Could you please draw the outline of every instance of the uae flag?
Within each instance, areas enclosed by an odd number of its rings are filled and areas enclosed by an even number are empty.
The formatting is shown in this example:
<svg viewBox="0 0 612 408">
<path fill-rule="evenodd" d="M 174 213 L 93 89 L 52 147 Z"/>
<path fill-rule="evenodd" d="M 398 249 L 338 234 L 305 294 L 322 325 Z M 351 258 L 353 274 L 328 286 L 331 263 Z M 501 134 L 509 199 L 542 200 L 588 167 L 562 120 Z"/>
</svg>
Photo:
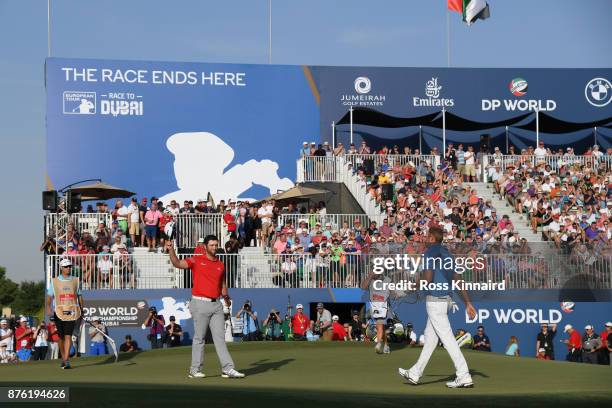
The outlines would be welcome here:
<svg viewBox="0 0 612 408">
<path fill-rule="evenodd" d="M 448 9 L 455 12 L 462 13 L 463 19 L 468 25 L 468 26 L 474 23 L 478 18 L 483 20 L 490 17 L 489 6 L 485 0 L 447 0 Z"/>
</svg>

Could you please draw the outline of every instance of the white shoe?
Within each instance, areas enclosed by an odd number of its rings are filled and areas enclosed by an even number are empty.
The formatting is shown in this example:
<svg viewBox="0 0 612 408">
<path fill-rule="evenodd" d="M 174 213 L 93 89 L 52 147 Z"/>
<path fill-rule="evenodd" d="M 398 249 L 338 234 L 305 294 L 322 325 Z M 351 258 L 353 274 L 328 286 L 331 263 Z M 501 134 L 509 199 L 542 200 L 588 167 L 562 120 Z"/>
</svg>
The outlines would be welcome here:
<svg viewBox="0 0 612 408">
<path fill-rule="evenodd" d="M 222 372 L 221 378 L 244 378 L 245 376 L 245 374 L 241 373 L 234 369 L 230 369 L 230 370 L 226 372 Z"/>
<path fill-rule="evenodd" d="M 200 372 L 194 372 L 196 373 L 191 372 L 188 374 L 188 378 L 204 378 L 206 377 L 204 373 Z"/>
<path fill-rule="evenodd" d="M 413 377 L 408 370 L 401 368 L 399 368 L 398 371 L 399 375 L 406 379 L 410 384 L 414 385 L 418 385 L 418 378 Z"/>
<path fill-rule="evenodd" d="M 376 344 L 375 348 L 375 352 L 378 354 L 383 354 L 383 344 L 384 343 L 380 342 Z"/>
<path fill-rule="evenodd" d="M 384 345 L 383 352 L 383 354 L 390 354 L 391 350 L 390 352 L 390 347 L 388 345 Z"/>
<path fill-rule="evenodd" d="M 446 386 L 450 388 L 469 388 L 473 387 L 473 382 L 471 376 L 467 376 L 461 379 L 457 378 L 451 382 L 446 382 Z"/>
</svg>

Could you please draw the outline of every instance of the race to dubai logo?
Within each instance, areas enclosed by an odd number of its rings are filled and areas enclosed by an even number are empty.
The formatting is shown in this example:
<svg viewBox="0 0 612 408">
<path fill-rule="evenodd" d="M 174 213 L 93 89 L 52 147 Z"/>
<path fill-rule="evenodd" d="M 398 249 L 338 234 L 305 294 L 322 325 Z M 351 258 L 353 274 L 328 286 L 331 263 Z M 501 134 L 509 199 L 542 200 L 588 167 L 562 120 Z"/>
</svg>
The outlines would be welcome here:
<svg viewBox="0 0 612 408">
<path fill-rule="evenodd" d="M 358 77 L 357 79 L 356 77 L 354 84 L 356 92 L 360 94 L 366 94 L 370 92 L 371 90 L 371 82 L 369 78 L 367 77 Z"/>
<path fill-rule="evenodd" d="M 511 93 L 515 96 L 520 96 L 518 97 L 524 96 L 527 92 L 528 86 L 528 82 L 524 79 L 519 77 L 511 80 L 508 86 L 509 89 Z"/>
<path fill-rule="evenodd" d="M 585 96 L 588 102 L 592 105 L 596 107 L 603 107 L 609 104 L 612 99 L 612 84 L 607 79 L 603 78 L 594 78 L 588 82 L 585 88 Z"/>
<path fill-rule="evenodd" d="M 565 313 L 569 313 L 573 312 L 575 305 L 575 303 L 571 301 L 563 301 L 565 302 L 561 302 L 561 310 Z"/>
</svg>

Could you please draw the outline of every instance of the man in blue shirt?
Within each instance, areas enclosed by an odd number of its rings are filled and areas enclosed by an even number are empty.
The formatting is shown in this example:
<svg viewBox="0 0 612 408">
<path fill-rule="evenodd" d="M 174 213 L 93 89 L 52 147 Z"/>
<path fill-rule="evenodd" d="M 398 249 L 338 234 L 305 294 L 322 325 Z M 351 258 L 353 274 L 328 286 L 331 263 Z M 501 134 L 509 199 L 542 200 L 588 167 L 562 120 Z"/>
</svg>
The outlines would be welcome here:
<svg viewBox="0 0 612 408">
<path fill-rule="evenodd" d="M 441 341 L 453 361 L 456 372 L 456 380 L 446 383 L 447 387 L 454 388 L 472 387 L 473 383 L 466 361 L 455 339 L 448 317 L 448 312 L 454 304 L 451 297 L 452 281 L 460 281 L 462 277 L 453 270 L 452 256 L 446 247 L 441 244 L 443 239 L 444 231 L 438 227 L 432 227 L 429 231 L 429 238 L 430 246 L 424 254 L 422 276 L 418 286 L 422 287 L 426 283 L 426 307 L 428 318 L 424 334 L 425 342 L 418 360 L 410 369 L 399 368 L 399 374 L 412 384 L 417 385 L 431 356 L 438 345 L 438 341 Z M 475 319 L 476 311 L 470 300 L 469 296 L 465 290 L 460 290 L 466 306 L 466 312 L 471 319 Z"/>
<path fill-rule="evenodd" d="M 253 341 L 258 340 L 258 329 L 257 312 L 253 308 L 251 303 L 248 299 L 236 315 L 236 318 L 241 318 L 243 323 L 243 341 Z"/>
</svg>

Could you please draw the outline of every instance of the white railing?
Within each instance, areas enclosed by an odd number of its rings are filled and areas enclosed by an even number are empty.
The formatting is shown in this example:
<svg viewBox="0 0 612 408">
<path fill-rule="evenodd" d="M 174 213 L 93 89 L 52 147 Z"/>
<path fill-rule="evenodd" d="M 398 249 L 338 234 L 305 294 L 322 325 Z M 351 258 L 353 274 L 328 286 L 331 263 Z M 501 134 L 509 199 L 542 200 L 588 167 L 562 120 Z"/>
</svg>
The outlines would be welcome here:
<svg viewBox="0 0 612 408">
<path fill-rule="evenodd" d="M 344 228 L 354 229 L 358 219 L 359 223 L 359 228 L 365 228 L 369 227 L 370 220 L 370 216 L 363 214 L 328 214 L 324 215 L 318 214 L 281 214 L 278 218 L 278 224 L 282 226 L 293 226 L 294 229 L 298 228 L 302 222 L 306 223 L 308 228 L 311 229 L 315 227 L 316 223 L 320 223 L 323 228 L 327 223 L 331 224 L 332 229 L 337 230 Z M 376 214 L 374 217 L 378 217 Z"/>
<path fill-rule="evenodd" d="M 112 218 L 110 213 L 76 213 L 68 214 L 48 213 L 44 215 L 45 235 L 48 236 L 51 232 L 55 233 L 58 220 L 62 218 L 62 223 L 67 224 L 58 227 L 65 229 L 68 224 L 73 224 L 74 230 L 80 234 L 87 232 L 94 235 L 98 225 L 100 222 L 104 222 L 107 228 L 111 227 Z"/>
<path fill-rule="evenodd" d="M 276 288 L 280 287 L 303 288 L 360 288 L 363 282 L 373 271 L 375 259 L 385 255 L 347 254 L 335 258 L 330 255 L 312 255 L 308 254 L 269 254 L 253 255 L 229 254 L 220 256 L 226 267 L 226 282 L 229 288 Z M 486 267 L 479 269 L 466 270 L 462 277 L 468 282 L 506 282 L 507 289 L 550 289 L 573 288 L 612 289 L 612 257 L 596 257 L 585 259 L 577 256 L 557 255 L 547 257 L 532 255 L 484 255 Z M 170 263 L 167 254 L 139 254 L 114 255 L 76 255 L 71 257 L 74 265 L 72 274 L 80 278 L 82 289 L 143 289 L 188 288 L 192 285 L 191 271 L 174 268 Z M 47 257 L 47 282 L 59 274 L 59 263 L 64 256 L 52 255 Z M 419 278 L 418 272 L 413 274 L 400 270 L 392 272 L 393 280 L 406 279 L 414 281 Z M 183 259 L 189 255 L 180 255 Z"/>
<path fill-rule="evenodd" d="M 562 166 L 573 165 L 586 166 L 593 169 L 603 167 L 608 170 L 612 168 L 612 156 L 604 155 L 599 158 L 592 156 L 580 156 L 576 155 L 568 156 L 548 155 L 544 156 L 526 155 L 483 155 L 484 166 L 482 166 L 483 170 L 490 166 L 494 166 L 499 165 L 501 170 L 504 171 L 510 166 L 519 167 L 524 165 L 533 166 L 544 164 L 550 166 L 552 170 L 557 170 Z"/>
<path fill-rule="evenodd" d="M 410 165 L 416 167 L 423 162 L 429 163 L 434 170 L 440 163 L 440 156 L 434 155 L 393 155 L 371 154 L 348 154 L 341 156 L 346 162 L 351 164 L 353 168 L 363 167 L 367 170 L 371 168 L 378 173 L 382 166 L 388 166 L 390 167 Z"/>
<path fill-rule="evenodd" d="M 224 225 L 223 214 L 210 214 L 200 213 L 198 214 L 180 214 L 175 216 L 176 236 L 177 247 L 182 248 L 195 248 L 199 239 L 203 238 L 207 235 L 216 235 L 221 241 L 221 245 L 227 241 L 228 235 L 226 226 Z"/>
<path fill-rule="evenodd" d="M 338 177 L 338 163 L 335 157 L 303 156 L 298 162 L 298 173 L 297 182 L 339 182 Z"/>
</svg>

